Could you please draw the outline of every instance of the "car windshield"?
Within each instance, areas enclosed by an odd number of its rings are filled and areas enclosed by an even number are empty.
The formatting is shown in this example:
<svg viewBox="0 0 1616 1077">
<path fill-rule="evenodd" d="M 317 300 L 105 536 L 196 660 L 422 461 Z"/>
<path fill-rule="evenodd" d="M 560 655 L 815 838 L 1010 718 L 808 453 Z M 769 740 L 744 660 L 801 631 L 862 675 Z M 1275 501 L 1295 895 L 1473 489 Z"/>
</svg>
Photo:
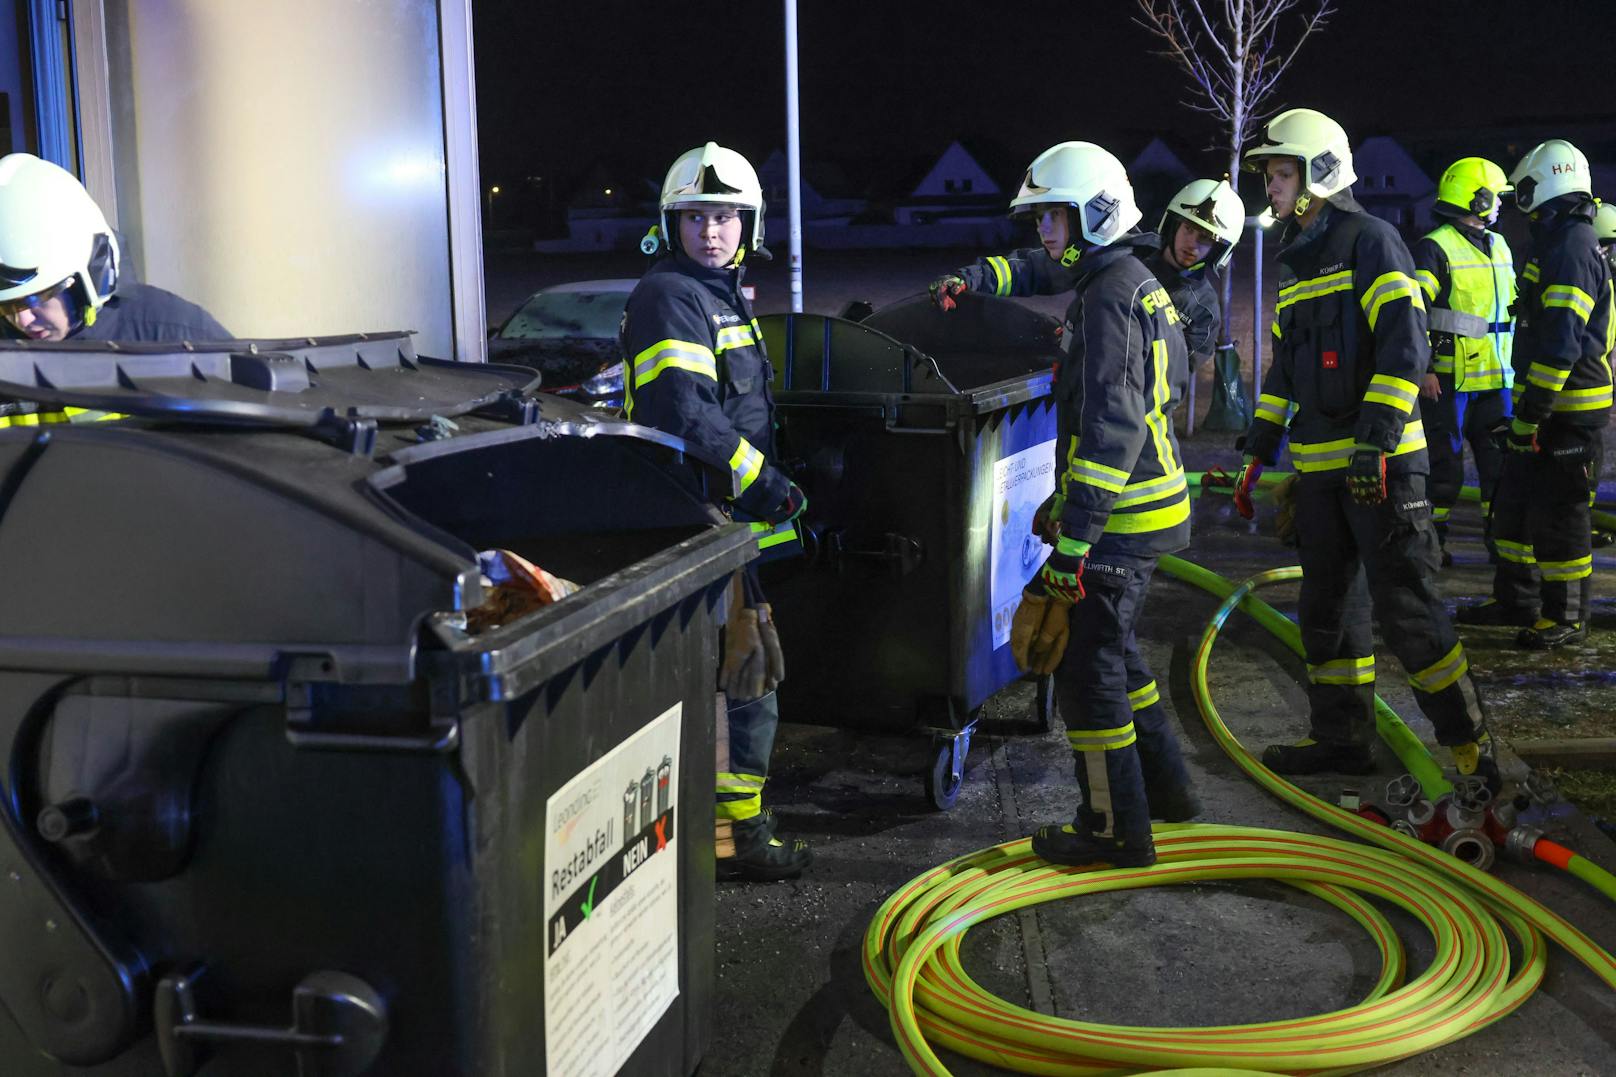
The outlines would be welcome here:
<svg viewBox="0 0 1616 1077">
<path fill-rule="evenodd" d="M 501 337 L 511 339 L 615 339 L 629 293 L 621 291 L 554 291 L 535 294 L 510 319 L 500 332 Z"/>
</svg>

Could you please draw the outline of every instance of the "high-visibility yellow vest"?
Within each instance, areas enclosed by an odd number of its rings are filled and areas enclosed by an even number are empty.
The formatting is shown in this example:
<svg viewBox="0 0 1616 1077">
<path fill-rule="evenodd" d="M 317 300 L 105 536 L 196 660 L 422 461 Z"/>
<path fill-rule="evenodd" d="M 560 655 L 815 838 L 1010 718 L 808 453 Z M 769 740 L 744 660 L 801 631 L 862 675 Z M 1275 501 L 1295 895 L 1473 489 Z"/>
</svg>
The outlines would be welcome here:
<svg viewBox="0 0 1616 1077">
<path fill-rule="evenodd" d="M 1433 371 L 1453 375 L 1455 391 L 1479 391 L 1510 387 L 1514 378 L 1511 364 L 1514 324 L 1509 312 L 1516 296 L 1516 280 L 1510 249 L 1501 235 L 1488 231 L 1490 255 L 1481 251 L 1450 224 L 1443 224 L 1428 235 L 1446 254 L 1449 273 L 1449 293 L 1445 307 L 1432 303 L 1429 309 L 1429 330 L 1452 334 L 1455 354 L 1433 356 Z"/>
</svg>

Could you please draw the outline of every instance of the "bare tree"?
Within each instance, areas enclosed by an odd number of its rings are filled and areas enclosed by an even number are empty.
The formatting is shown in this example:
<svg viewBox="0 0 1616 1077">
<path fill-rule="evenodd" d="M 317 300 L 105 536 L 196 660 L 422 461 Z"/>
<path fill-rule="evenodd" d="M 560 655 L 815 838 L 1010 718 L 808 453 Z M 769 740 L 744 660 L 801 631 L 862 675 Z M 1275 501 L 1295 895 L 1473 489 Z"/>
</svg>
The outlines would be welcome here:
<svg viewBox="0 0 1616 1077">
<path fill-rule="evenodd" d="M 1227 138 L 1231 177 L 1238 174 L 1241 149 L 1255 125 L 1275 111 L 1266 107 L 1278 80 L 1295 60 L 1304 42 L 1322 27 L 1334 12 L 1331 0 L 1308 0 L 1303 12 L 1304 0 L 1181 0 L 1137 0 L 1141 15 L 1135 21 L 1166 43 L 1160 53 L 1189 75 L 1194 87 L 1184 105 L 1218 120 Z M 1286 45 L 1282 31 L 1294 26 L 1294 38 Z M 1284 18 L 1295 11 L 1296 19 Z"/>
<path fill-rule="evenodd" d="M 1238 188 L 1241 151 L 1257 124 L 1276 111 L 1268 106 L 1276 83 L 1295 60 L 1305 40 L 1322 28 L 1335 10 L 1331 0 L 1137 0 L 1141 15 L 1134 21 L 1166 43 L 1160 54 L 1184 71 L 1193 83 L 1186 107 L 1214 118 L 1221 125 L 1228 153 L 1230 182 Z M 1229 310 L 1231 280 L 1225 277 L 1224 309 Z M 1229 338 L 1228 322 L 1225 318 L 1224 343 Z"/>
</svg>

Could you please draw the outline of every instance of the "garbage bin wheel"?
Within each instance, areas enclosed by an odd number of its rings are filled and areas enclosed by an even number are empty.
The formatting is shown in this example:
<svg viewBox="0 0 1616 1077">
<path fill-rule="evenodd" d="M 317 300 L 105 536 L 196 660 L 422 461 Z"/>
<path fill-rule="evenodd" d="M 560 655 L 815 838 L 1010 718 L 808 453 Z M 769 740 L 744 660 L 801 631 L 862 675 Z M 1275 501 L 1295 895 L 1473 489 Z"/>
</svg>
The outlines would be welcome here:
<svg viewBox="0 0 1616 1077">
<path fill-rule="evenodd" d="M 1054 692 L 1052 675 L 1042 675 L 1035 679 L 1035 704 L 1036 718 L 1040 732 L 1051 732 L 1057 727 L 1058 707 Z"/>
<path fill-rule="evenodd" d="M 963 784 L 963 772 L 956 778 L 953 772 L 954 747 L 951 740 L 942 740 L 934 743 L 934 753 L 932 762 L 925 776 L 925 789 L 928 799 L 938 811 L 947 811 L 954 807 Z"/>
</svg>

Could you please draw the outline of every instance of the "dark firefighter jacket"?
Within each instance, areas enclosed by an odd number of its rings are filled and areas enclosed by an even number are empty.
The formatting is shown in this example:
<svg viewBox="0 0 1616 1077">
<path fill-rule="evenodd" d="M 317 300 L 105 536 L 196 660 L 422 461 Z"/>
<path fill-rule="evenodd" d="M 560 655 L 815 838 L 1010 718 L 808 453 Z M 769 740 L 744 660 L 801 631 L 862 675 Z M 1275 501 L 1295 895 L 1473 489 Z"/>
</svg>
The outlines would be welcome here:
<svg viewBox="0 0 1616 1077">
<path fill-rule="evenodd" d="M 1612 313 L 1612 271 L 1599 248 L 1585 210 L 1560 214 L 1534 238 L 1534 255 L 1521 272 L 1517 340 L 1513 358 L 1515 373 L 1515 416 L 1524 422 L 1538 424 L 1551 417 L 1574 426 L 1605 426 L 1612 403 L 1612 376 L 1609 355 L 1616 326 Z"/>
<path fill-rule="evenodd" d="M 1159 251 L 1146 260 L 1146 266 L 1167 289 L 1178 315 L 1192 365 L 1197 365 L 1213 354 L 1221 319 L 1219 302 L 1213 279 L 1205 268 L 1183 270 L 1169 260 L 1163 252 Z"/>
<path fill-rule="evenodd" d="M 1386 452 L 1389 472 L 1428 472 L 1426 438 L 1416 409 L 1419 382 L 1430 366 L 1426 311 L 1409 251 L 1391 225 L 1365 212 L 1349 197 L 1337 196 L 1311 225 L 1281 248 L 1279 259 L 1283 265 L 1273 326 L 1274 363 L 1265 377 L 1255 417 L 1246 438 L 1246 452 L 1272 466 L 1288 429 L 1292 461 L 1299 474 L 1343 477 L 1357 443 Z"/>
<path fill-rule="evenodd" d="M 1059 459 L 1065 466 L 1057 480 L 1056 505 L 1063 535 L 1094 544 L 1094 557 L 1110 552 L 1148 556 L 1176 551 L 1188 545 L 1190 505 L 1184 469 L 1170 418 L 1170 401 L 1182 394 L 1189 366 L 1177 313 L 1166 290 L 1141 260 L 1159 244 L 1153 233 L 1134 233 L 1109 246 L 1086 253 L 1074 267 L 1061 267 L 1038 248 L 983 259 L 958 273 L 973 290 L 1020 296 L 1074 290 L 1061 341 L 1065 354 L 1055 377 Z"/>
<path fill-rule="evenodd" d="M 625 364 L 625 396 L 629 419 L 683 438 L 709 460 L 729 467 L 737 485 L 736 504 L 756 517 L 780 507 L 789 489 L 788 477 L 769 462 L 773 454 L 772 372 L 753 311 L 741 291 L 742 268 L 706 269 L 677 252 L 655 263 L 628 299 L 620 334 Z"/>
</svg>

